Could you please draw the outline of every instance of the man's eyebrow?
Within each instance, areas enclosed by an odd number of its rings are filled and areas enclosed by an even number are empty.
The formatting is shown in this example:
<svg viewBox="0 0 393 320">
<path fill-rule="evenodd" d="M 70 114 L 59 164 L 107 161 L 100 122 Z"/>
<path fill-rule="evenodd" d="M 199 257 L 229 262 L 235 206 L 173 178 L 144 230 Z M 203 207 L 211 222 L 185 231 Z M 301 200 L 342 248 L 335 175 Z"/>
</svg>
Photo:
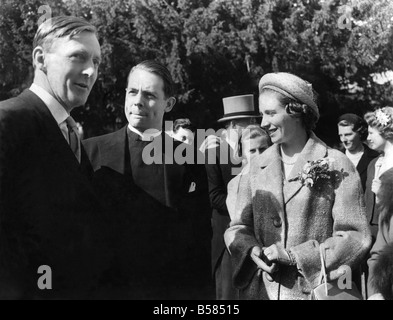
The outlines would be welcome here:
<svg viewBox="0 0 393 320">
<path fill-rule="evenodd" d="M 73 50 L 68 53 L 71 55 L 79 54 L 88 55 L 88 51 L 82 48 L 78 48 L 78 49 Z"/>
<path fill-rule="evenodd" d="M 81 54 L 87 57 L 88 56 L 90 56 L 91 54 L 89 51 L 83 48 L 80 48 L 76 49 L 74 51 L 70 52 L 70 55 Z M 92 55 L 93 60 L 94 59 L 96 59 L 100 61 L 101 63 L 102 59 L 102 56 L 100 55 Z"/>
<path fill-rule="evenodd" d="M 141 89 L 142 92 L 145 93 L 156 95 L 157 95 L 157 92 L 153 90 L 147 89 Z M 129 91 L 131 90 L 135 90 L 139 91 L 139 88 L 138 88 L 134 86 L 129 86 L 131 87 L 127 87 L 128 92 Z"/>
<path fill-rule="evenodd" d="M 156 95 L 157 93 L 157 92 L 151 89 L 142 89 L 142 92 L 151 94 Z"/>
</svg>

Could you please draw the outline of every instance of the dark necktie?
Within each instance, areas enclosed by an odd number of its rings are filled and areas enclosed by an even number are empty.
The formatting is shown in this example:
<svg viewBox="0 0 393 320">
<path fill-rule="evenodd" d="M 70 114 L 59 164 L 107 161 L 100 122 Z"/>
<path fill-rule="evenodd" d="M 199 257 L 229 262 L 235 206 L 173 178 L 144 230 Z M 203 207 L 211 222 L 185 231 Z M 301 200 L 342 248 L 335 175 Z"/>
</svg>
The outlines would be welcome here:
<svg viewBox="0 0 393 320">
<path fill-rule="evenodd" d="M 81 144 L 79 135 L 76 123 L 73 118 L 70 115 L 66 120 L 68 131 L 69 144 L 71 149 L 76 157 L 79 163 L 81 162 Z"/>
</svg>

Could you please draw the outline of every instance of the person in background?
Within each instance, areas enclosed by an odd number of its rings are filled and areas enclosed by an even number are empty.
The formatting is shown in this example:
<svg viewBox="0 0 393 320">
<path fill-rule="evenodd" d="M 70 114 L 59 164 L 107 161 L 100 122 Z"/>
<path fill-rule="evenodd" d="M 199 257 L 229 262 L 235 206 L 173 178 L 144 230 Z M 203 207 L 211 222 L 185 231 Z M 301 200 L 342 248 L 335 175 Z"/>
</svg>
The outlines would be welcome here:
<svg viewBox="0 0 393 320">
<path fill-rule="evenodd" d="M 194 143 L 194 140 L 196 128 L 194 126 L 188 118 L 179 118 L 181 119 L 176 119 L 173 124 L 172 136 L 175 140 L 186 143 L 186 144 L 191 145 Z"/>
<path fill-rule="evenodd" d="M 234 218 L 224 235 L 226 244 L 231 254 L 233 269 L 233 283 L 239 291 L 240 299 L 283 300 L 310 299 L 312 289 L 318 285 L 318 278 L 321 269 L 320 258 L 320 244 L 326 249 L 326 268 L 330 279 L 334 280 L 341 276 L 340 266 L 347 265 L 354 270 L 364 259 L 371 245 L 371 238 L 366 219 L 362 188 L 359 176 L 355 168 L 348 158 L 340 151 L 330 148 L 312 132 L 319 118 L 317 95 L 310 83 L 290 73 L 267 73 L 259 81 L 259 109 L 262 115 L 262 126 L 270 135 L 273 145 L 252 162 L 249 174 L 241 177 L 239 184 L 239 192 L 235 212 L 231 214 Z"/>
<path fill-rule="evenodd" d="M 110 251 L 105 249 L 103 212 L 98 198 L 93 191 L 89 178 L 92 173 L 84 148 L 80 143 L 75 122 L 70 115 L 71 111 L 85 104 L 96 80 L 101 59 L 101 51 L 96 28 L 84 19 L 70 16 L 55 16 L 40 25 L 35 35 L 32 56 L 34 71 L 33 85 L 17 97 L 0 102 L 0 299 L 91 299 L 99 283 L 100 269 L 105 270 L 107 257 L 111 255 Z M 40 276 L 38 269 L 42 266 L 48 266 L 52 269 L 51 290 L 41 290 L 37 284 Z"/>
<path fill-rule="evenodd" d="M 380 156 L 371 161 L 368 167 L 366 186 L 365 196 L 367 215 L 374 242 L 377 236 L 378 228 L 379 213 L 376 207 L 376 200 L 375 196 L 378 190 L 380 182 L 378 177 L 385 171 L 393 167 L 393 124 L 392 120 L 393 114 L 393 107 L 378 108 L 376 111 L 366 113 L 364 117 L 368 125 L 368 136 L 367 138 L 370 148 L 380 153 Z"/>
<path fill-rule="evenodd" d="M 366 188 L 367 173 L 367 169 L 370 162 L 375 158 L 379 156 L 379 153 L 369 148 L 364 142 L 367 138 L 367 124 L 364 119 L 355 114 L 347 113 L 340 116 L 337 123 L 338 129 L 338 134 L 346 155 L 354 165 L 359 173 L 363 189 L 364 192 Z"/>
<path fill-rule="evenodd" d="M 239 192 L 239 184 L 241 176 L 249 173 L 249 168 L 251 165 L 253 160 L 261 154 L 272 145 L 270 137 L 266 131 L 258 124 L 251 124 L 242 131 L 235 153 L 235 158 L 242 160 L 242 172 L 231 180 L 228 184 L 227 189 L 228 195 L 226 201 L 228 211 L 230 215 L 234 213 L 237 200 L 237 196 Z M 231 220 L 236 219 L 231 216 Z"/>
<path fill-rule="evenodd" d="M 232 273 L 230 258 L 224 242 L 223 236 L 225 231 L 229 224 L 230 219 L 226 204 L 227 194 L 227 186 L 230 180 L 240 172 L 242 163 L 240 159 L 235 159 L 234 155 L 240 134 L 244 128 L 255 122 L 261 116 L 254 110 L 254 99 L 253 95 L 243 95 L 223 98 L 224 116 L 217 121 L 225 126 L 222 137 L 213 138 L 208 136 L 208 146 L 205 152 L 206 164 L 205 166 L 208 180 L 209 194 L 212 211 L 212 230 L 211 253 L 212 257 L 211 266 L 216 289 L 216 300 L 230 300 L 237 299 L 237 292 L 233 286 L 231 281 Z"/>
<path fill-rule="evenodd" d="M 266 149 L 272 145 L 270 137 L 264 129 L 258 124 L 251 124 L 241 131 L 237 145 L 235 151 L 234 158 L 242 162 L 242 166 L 250 165 L 253 158 L 263 153 Z"/>
<path fill-rule="evenodd" d="M 354 165 L 360 176 L 362 187 L 364 192 L 366 191 L 366 187 L 368 167 L 369 163 L 374 159 L 379 156 L 379 152 L 371 149 L 364 142 L 367 138 L 368 131 L 367 128 L 368 126 L 365 120 L 357 115 L 352 113 L 346 113 L 339 117 L 338 122 L 338 132 L 343 149 L 341 149 L 351 161 Z M 362 294 L 365 298 L 367 295 L 367 259 L 362 264 L 359 271 L 361 276 L 358 286 L 362 288 Z"/>
<path fill-rule="evenodd" d="M 378 209 L 377 198 L 381 183 L 380 179 L 381 175 L 392 167 L 393 156 L 392 151 L 393 127 L 392 120 L 393 112 L 393 108 L 389 107 L 385 107 L 365 114 L 364 118 L 368 125 L 368 135 L 367 139 L 370 147 L 380 153 L 380 156 L 371 161 L 368 167 L 365 195 L 367 217 L 372 235 L 372 244 L 374 244 L 377 239 L 380 223 L 380 210 Z M 366 272 L 367 290 L 371 289 L 369 275 L 369 262 L 365 269 Z M 374 293 L 370 292 L 366 292 L 366 296 L 370 297 Z"/>
<path fill-rule="evenodd" d="M 393 192 L 393 167 L 387 170 L 379 177 L 380 185 L 379 189 L 376 195 L 377 209 L 379 212 L 379 226 L 376 241 L 372 247 L 368 261 L 369 270 L 368 287 L 369 300 L 393 300 L 393 202 L 392 198 Z"/>
</svg>

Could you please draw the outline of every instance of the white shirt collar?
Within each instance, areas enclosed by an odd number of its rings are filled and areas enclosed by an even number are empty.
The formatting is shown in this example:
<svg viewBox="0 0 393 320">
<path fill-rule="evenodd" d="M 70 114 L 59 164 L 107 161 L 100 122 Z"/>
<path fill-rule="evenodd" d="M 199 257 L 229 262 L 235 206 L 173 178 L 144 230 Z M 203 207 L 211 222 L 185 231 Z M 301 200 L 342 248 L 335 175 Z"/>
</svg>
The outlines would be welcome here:
<svg viewBox="0 0 393 320">
<path fill-rule="evenodd" d="M 65 121 L 69 116 L 69 115 L 62 105 L 50 94 L 44 89 L 38 85 L 34 83 L 33 83 L 29 89 L 39 97 L 45 104 L 48 108 L 52 115 L 55 119 L 58 124 L 59 125 Z"/>
<path fill-rule="evenodd" d="M 129 124 L 128 127 L 130 130 L 138 135 L 142 138 L 142 141 L 150 141 L 152 140 L 160 135 L 163 132 L 157 129 L 149 129 L 143 132 L 143 133 Z"/>
</svg>

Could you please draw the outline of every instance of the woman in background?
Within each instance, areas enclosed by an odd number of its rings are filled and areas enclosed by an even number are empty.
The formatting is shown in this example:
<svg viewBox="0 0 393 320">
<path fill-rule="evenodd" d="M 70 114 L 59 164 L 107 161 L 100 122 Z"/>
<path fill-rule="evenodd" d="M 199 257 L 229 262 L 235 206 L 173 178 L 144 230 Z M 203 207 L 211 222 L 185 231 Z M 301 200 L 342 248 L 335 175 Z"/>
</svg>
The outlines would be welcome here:
<svg viewBox="0 0 393 320">
<path fill-rule="evenodd" d="M 393 192 L 393 169 L 389 169 L 380 176 L 380 187 L 376 197 L 377 201 L 377 206 L 379 213 L 379 229 L 376 241 L 372 248 L 368 261 L 369 271 L 368 286 L 369 300 L 393 300 L 393 202 L 392 198 Z"/>
<path fill-rule="evenodd" d="M 376 239 L 371 251 L 368 261 L 369 272 L 368 281 L 368 293 L 369 299 L 376 299 L 381 298 L 393 300 L 393 280 L 393 221 L 392 217 L 393 213 L 393 203 L 392 199 L 393 191 L 393 107 L 385 107 L 368 113 L 364 116 L 369 126 L 369 132 L 368 139 L 370 147 L 381 152 L 381 156 L 370 163 L 366 192 L 366 203 L 368 206 L 368 210 L 372 215 L 372 221 L 378 222 L 378 227 L 373 229 Z"/>
<path fill-rule="evenodd" d="M 376 206 L 376 194 L 378 191 L 380 184 L 379 177 L 384 172 L 393 167 L 393 107 L 384 107 L 375 111 L 366 113 L 364 117 L 368 125 L 368 131 L 369 133 L 367 138 L 369 146 L 374 150 L 378 151 L 381 155 L 369 163 L 368 169 L 365 196 L 367 215 L 374 243 L 378 230 L 378 224 L 379 212 Z"/>
<path fill-rule="evenodd" d="M 234 212 L 236 203 L 240 179 L 249 172 L 249 168 L 252 162 L 268 148 L 272 145 L 271 139 L 265 130 L 261 128 L 261 126 L 257 124 L 251 124 L 242 131 L 237 144 L 234 156 L 237 160 L 242 162 L 243 167 L 242 172 L 231 180 L 228 184 L 228 194 L 226 202 L 228 208 L 229 214 Z M 233 220 L 232 215 L 230 220 Z"/>
</svg>

